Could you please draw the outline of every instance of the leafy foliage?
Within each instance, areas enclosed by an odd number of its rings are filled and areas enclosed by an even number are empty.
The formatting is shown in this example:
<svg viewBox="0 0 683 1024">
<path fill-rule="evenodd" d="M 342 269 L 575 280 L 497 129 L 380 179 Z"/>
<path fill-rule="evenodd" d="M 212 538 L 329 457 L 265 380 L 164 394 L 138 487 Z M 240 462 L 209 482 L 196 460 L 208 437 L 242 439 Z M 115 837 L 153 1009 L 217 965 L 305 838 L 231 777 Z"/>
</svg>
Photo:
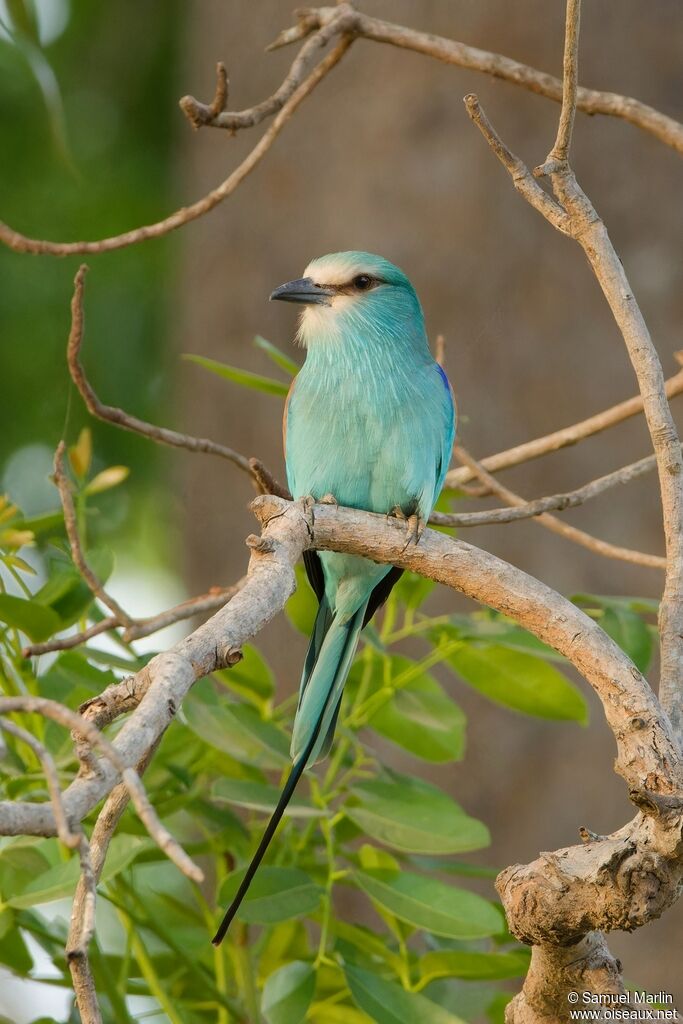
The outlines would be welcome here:
<svg viewBox="0 0 683 1024">
<path fill-rule="evenodd" d="M 267 1024 L 347 1024 L 455 1024 L 473 1013 L 460 1007 L 458 985 L 480 985 L 479 1009 L 498 1021 L 510 992 L 499 985 L 524 975 L 529 955 L 509 935 L 491 883 L 495 870 L 460 858 L 489 844 L 488 828 L 440 786 L 419 777 L 427 766 L 447 765 L 464 757 L 466 718 L 454 695 L 461 682 L 518 714 L 583 723 L 587 707 L 577 687 L 563 674 L 561 658 L 502 616 L 484 610 L 467 616 L 432 616 L 425 608 L 433 584 L 406 574 L 365 638 L 348 682 L 338 736 L 329 761 L 306 776 L 224 945 L 214 950 L 209 941 L 217 919 L 238 885 L 287 771 L 293 700 L 279 696 L 277 674 L 255 647 L 246 646 L 242 663 L 197 683 L 162 741 L 144 780 L 161 819 L 203 866 L 208 880 L 200 889 L 184 879 L 155 846 L 130 808 L 124 813 L 99 885 L 98 931 L 91 949 L 92 967 L 106 1022 L 133 1021 L 132 996 L 145 996 L 173 1024 L 266 1020 Z M 130 644 L 80 647 L 30 662 L 22 654 L 23 645 L 97 622 L 103 614 L 71 562 L 60 513 L 28 520 L 5 498 L 0 503 L 0 663 L 4 693 L 48 695 L 74 708 L 117 678 L 138 670 L 145 661 Z M 47 984 L 70 986 L 64 952 L 66 905 L 78 880 L 78 860 L 55 839 L 0 838 L 0 963 L 19 977 L 39 977 L 27 939 L 36 941 L 54 965 Z M 644 668 L 651 648 L 650 605 L 631 600 L 581 595 L 578 600 Z M 121 466 L 94 472 L 90 434 L 84 431 L 69 452 L 76 506 L 85 539 L 102 489 L 119 485 L 126 477 Z M 32 751 L 8 736 L 0 765 L 0 795 L 5 799 L 46 800 L 45 778 Z M 46 744 L 65 786 L 76 769 L 71 740 L 60 727 L 32 716 L 14 716 Z M 316 601 L 302 579 L 286 610 L 293 629 L 309 634 Z M 85 553 L 103 580 L 113 571 L 113 558 L 100 542 Z M 402 773 L 384 766 L 382 750 L 401 758 Z"/>
</svg>

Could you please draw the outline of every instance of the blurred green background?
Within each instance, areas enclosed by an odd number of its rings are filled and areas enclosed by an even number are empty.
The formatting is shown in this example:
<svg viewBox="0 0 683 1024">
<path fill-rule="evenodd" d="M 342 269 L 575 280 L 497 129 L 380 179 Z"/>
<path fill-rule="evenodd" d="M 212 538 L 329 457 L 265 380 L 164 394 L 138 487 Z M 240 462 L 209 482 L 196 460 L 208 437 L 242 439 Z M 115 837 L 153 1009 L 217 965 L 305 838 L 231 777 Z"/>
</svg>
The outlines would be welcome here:
<svg viewBox="0 0 683 1024">
<path fill-rule="evenodd" d="M 182 123 L 177 109 L 179 48 L 183 24 L 180 3 L 121 4 L 114 12 L 105 5 L 55 0 L 40 4 L 11 0 L 0 6 L 0 111 L 4 156 L 0 163 L 1 214 L 25 234 L 48 238 L 96 238 L 161 217 L 180 200 L 174 156 Z M 69 291 L 79 259 L 21 258 L 4 247 L 0 248 L 0 371 L 3 417 L 0 452 L 4 486 L 29 515 L 56 504 L 56 492 L 47 479 L 54 449 L 62 435 L 72 442 L 89 417 L 70 381 L 64 357 L 69 325 Z M 164 382 L 169 367 L 168 336 L 169 298 L 174 286 L 174 237 L 101 256 L 87 297 L 85 361 L 92 369 L 93 383 L 112 404 L 124 404 L 142 418 L 168 418 L 170 401 Z M 164 453 L 129 434 L 93 422 L 96 466 L 123 463 L 131 467 L 130 486 L 105 500 L 99 528 L 107 531 L 128 524 L 127 532 L 143 538 L 131 525 L 157 520 L 164 501 Z M 140 545 L 154 559 L 167 555 L 168 531 L 149 529 Z"/>
</svg>

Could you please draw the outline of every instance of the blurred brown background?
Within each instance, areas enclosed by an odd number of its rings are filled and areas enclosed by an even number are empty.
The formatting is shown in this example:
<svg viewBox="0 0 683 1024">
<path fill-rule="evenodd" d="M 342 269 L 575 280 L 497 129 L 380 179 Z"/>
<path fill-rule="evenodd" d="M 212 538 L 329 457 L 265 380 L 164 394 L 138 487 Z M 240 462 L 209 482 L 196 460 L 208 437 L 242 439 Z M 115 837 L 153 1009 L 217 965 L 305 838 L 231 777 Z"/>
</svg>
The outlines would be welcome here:
<svg viewBox="0 0 683 1024">
<path fill-rule="evenodd" d="M 377 251 L 406 270 L 421 296 L 430 333 L 447 337 L 447 368 L 459 400 L 461 441 L 478 457 L 577 421 L 635 393 L 635 380 L 620 336 L 581 252 L 524 203 L 464 112 L 462 96 L 474 90 L 505 140 L 531 167 L 542 160 L 554 139 L 559 107 L 526 91 L 410 53 L 361 40 L 299 111 L 262 164 L 227 204 L 181 233 L 174 346 L 267 373 L 271 364 L 250 345 L 256 331 L 286 348 L 295 329 L 292 312 L 266 303 L 273 286 L 299 275 L 312 256 L 350 248 Z M 611 771 L 615 745 L 595 699 L 589 729 L 526 719 L 496 708 L 460 687 L 457 694 L 469 716 L 469 752 L 446 781 L 443 768 L 433 775 L 493 828 L 493 845 L 485 861 L 500 867 L 576 841 L 579 824 L 605 834 L 632 815 L 623 784 Z M 622 121 L 578 114 L 572 159 L 582 184 L 606 221 L 658 346 L 667 376 L 676 369 L 671 353 L 681 345 L 681 156 Z M 580 78 L 585 85 L 629 94 L 681 118 L 683 8 L 672 0 L 587 3 L 583 17 Z M 288 0 L 207 0 L 193 9 L 182 54 L 184 89 L 207 101 L 213 93 L 215 60 L 224 59 L 231 75 L 231 109 L 250 106 L 275 90 L 293 57 L 292 49 L 264 55 L 263 49 L 292 18 Z M 366 0 L 364 12 L 494 50 L 557 74 L 561 68 L 564 4 L 522 0 L 512 5 L 496 0 Z M 185 518 L 184 568 L 192 589 L 233 579 L 244 567 L 243 537 L 254 527 L 249 513 L 250 485 L 228 466 L 187 458 L 181 463 L 177 512 Z M 531 523 L 470 531 L 466 536 L 563 591 L 659 596 L 662 576 L 656 571 L 598 558 Z M 231 388 L 195 368 L 184 368 L 177 382 L 178 417 L 192 433 L 207 434 L 260 457 L 283 479 L 279 400 Z M 570 488 L 650 452 L 643 421 L 638 420 L 504 476 L 528 498 Z M 572 512 L 565 519 L 616 543 L 658 552 L 663 548 L 655 475 Z M 615 935 L 610 943 L 623 959 L 627 980 L 651 991 L 668 990 L 683 1005 L 680 953 L 681 907 L 633 936 Z M 253 131 L 234 137 L 207 129 L 182 136 L 180 192 L 195 198 L 222 180 L 257 138 Z M 262 640 L 292 688 L 296 685 L 305 644 L 279 619 Z M 433 606 L 456 609 L 465 605 L 451 594 L 439 594 Z"/>
</svg>

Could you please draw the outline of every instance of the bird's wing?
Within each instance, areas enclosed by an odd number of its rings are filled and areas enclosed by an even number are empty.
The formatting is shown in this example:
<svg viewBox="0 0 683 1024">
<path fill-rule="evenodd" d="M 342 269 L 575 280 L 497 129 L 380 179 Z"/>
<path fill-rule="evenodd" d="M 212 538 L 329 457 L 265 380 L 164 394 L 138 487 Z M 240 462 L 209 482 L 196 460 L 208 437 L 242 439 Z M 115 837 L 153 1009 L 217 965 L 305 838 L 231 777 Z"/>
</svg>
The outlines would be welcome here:
<svg viewBox="0 0 683 1024">
<path fill-rule="evenodd" d="M 286 449 L 287 427 L 288 416 L 290 403 L 294 390 L 297 378 L 296 374 L 292 380 L 287 394 L 284 406 L 282 427 L 283 449 L 286 458 Z"/>
<path fill-rule="evenodd" d="M 443 418 L 442 441 L 436 475 L 436 483 L 432 501 L 432 506 L 436 501 L 442 488 L 451 460 L 457 425 L 457 408 L 453 389 L 444 370 L 440 365 L 436 364 L 444 389 L 442 396 L 442 412 Z"/>
</svg>

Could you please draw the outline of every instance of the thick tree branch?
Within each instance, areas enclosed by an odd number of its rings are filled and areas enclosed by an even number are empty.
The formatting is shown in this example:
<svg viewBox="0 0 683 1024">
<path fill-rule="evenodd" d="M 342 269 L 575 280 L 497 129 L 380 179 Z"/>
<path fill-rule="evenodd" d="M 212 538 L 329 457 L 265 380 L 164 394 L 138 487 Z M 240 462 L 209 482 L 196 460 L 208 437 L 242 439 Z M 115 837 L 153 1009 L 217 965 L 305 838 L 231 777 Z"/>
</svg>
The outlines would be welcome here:
<svg viewBox="0 0 683 1024">
<path fill-rule="evenodd" d="M 506 1008 L 506 1024 L 537 1024 L 566 1017 L 573 979 L 558 964 L 568 943 L 582 943 L 591 932 L 616 927 L 631 929 L 660 915 L 679 895 L 683 865 L 681 845 L 683 797 L 680 787 L 667 806 L 631 791 L 631 799 L 644 810 L 657 805 L 662 813 L 656 837 L 650 835 L 653 818 L 639 815 L 629 832 L 543 857 L 534 864 L 506 870 L 497 880 L 511 930 L 534 947 L 535 958 L 523 989 Z M 567 0 L 567 9 L 562 111 L 556 142 L 543 165 L 533 172 L 538 177 L 549 174 L 555 199 L 566 217 L 561 228 L 582 246 L 622 334 L 637 379 L 658 468 L 666 545 L 666 575 L 659 616 L 661 661 L 660 696 L 662 707 L 671 714 L 676 757 L 680 764 L 683 711 L 683 455 L 668 401 L 661 364 L 621 263 L 602 222 L 569 166 L 568 153 L 577 95 L 580 0 Z M 514 157 L 501 157 L 504 145 L 480 109 L 475 97 L 466 97 L 467 111 L 510 174 Z M 618 967 L 603 945 L 606 991 L 621 992 Z M 549 216 L 530 192 L 529 201 L 557 228 L 557 214 Z M 618 846 L 606 857 L 611 840 Z"/>
<path fill-rule="evenodd" d="M 631 790 L 670 794 L 680 787 L 680 768 L 669 724 L 643 676 L 601 629 L 582 611 L 543 584 L 492 555 L 452 538 L 427 530 L 418 546 L 405 547 L 405 527 L 381 516 L 323 505 L 314 506 L 312 524 L 299 503 L 292 504 L 272 495 L 255 499 L 254 510 L 266 524 L 262 538 L 251 537 L 252 554 L 246 584 L 221 611 L 166 653 L 158 655 L 138 675 L 108 688 L 85 708 L 84 718 L 101 726 L 125 710 L 136 709 L 111 744 L 118 760 L 103 760 L 99 775 L 76 778 L 63 795 L 70 820 L 79 820 L 114 787 L 122 765 L 135 765 L 165 728 L 195 680 L 238 659 L 241 646 L 254 636 L 283 606 L 295 586 L 293 567 L 303 549 L 312 546 L 349 552 L 410 569 L 426 575 L 516 619 L 524 627 L 568 657 L 599 693 L 618 744 L 617 770 L 625 777 Z M 0 803 L 0 834 L 54 834 L 54 819 L 48 805 Z"/>
</svg>

